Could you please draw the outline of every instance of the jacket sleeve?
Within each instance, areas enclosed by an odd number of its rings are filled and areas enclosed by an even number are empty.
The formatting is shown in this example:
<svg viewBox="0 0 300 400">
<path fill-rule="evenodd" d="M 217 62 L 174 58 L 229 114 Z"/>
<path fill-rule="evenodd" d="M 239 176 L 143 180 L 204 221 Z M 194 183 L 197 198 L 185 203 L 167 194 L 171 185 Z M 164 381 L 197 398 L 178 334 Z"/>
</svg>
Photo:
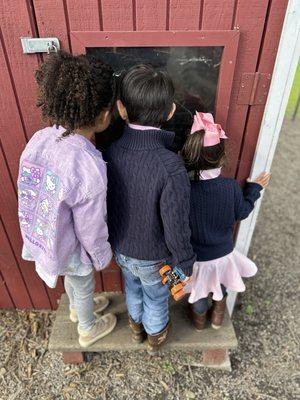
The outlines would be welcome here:
<svg viewBox="0 0 300 400">
<path fill-rule="evenodd" d="M 189 277 L 192 273 L 193 264 L 196 258 L 190 241 L 191 237 L 191 232 L 189 224 L 190 196 L 190 183 L 186 171 L 170 176 L 169 176 L 163 190 L 160 201 L 160 208 L 164 231 L 165 240 L 168 248 L 172 256 L 172 265 L 180 267 Z"/>
<path fill-rule="evenodd" d="M 243 190 L 236 181 L 235 188 L 235 217 L 236 221 L 240 221 L 247 218 L 254 208 L 255 202 L 259 199 L 261 190 L 263 189 L 261 185 L 253 182 L 247 182 Z"/>
<path fill-rule="evenodd" d="M 109 263 L 112 257 L 112 252 L 111 247 L 108 241 L 107 215 L 106 198 L 106 189 L 90 197 L 88 197 L 84 200 L 76 204 L 72 209 L 76 235 L 90 257 L 93 264 L 96 270 L 104 269 Z"/>
</svg>

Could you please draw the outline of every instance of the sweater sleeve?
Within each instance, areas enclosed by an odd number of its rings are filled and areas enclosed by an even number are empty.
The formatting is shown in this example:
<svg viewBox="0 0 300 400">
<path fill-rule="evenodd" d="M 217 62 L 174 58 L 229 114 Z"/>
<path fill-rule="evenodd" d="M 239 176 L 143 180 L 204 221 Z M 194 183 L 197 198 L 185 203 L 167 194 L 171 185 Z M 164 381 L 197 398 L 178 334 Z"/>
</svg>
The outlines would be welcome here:
<svg viewBox="0 0 300 400">
<path fill-rule="evenodd" d="M 189 223 L 190 197 L 190 185 L 186 171 L 183 171 L 177 174 L 169 176 L 163 190 L 160 201 L 160 206 L 161 216 L 163 223 L 165 240 L 168 248 L 172 256 L 172 265 L 180 267 L 185 272 L 187 276 L 191 276 L 195 255 L 190 242 L 191 234 Z"/>
<path fill-rule="evenodd" d="M 235 217 L 236 221 L 240 221 L 247 218 L 254 208 L 255 202 L 259 199 L 261 190 L 263 189 L 261 185 L 253 182 L 247 182 L 243 190 L 237 182 L 235 182 Z"/>
</svg>

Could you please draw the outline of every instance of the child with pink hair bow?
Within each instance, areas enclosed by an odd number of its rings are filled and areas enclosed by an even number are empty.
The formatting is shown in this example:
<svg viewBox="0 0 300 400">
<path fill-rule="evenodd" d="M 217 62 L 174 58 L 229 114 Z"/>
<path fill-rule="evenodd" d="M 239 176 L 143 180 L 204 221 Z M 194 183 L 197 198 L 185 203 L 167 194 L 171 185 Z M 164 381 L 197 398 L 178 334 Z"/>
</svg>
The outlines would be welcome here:
<svg viewBox="0 0 300 400">
<path fill-rule="evenodd" d="M 214 122 L 213 116 L 208 113 L 196 112 L 190 134 L 187 139 L 182 151 L 182 155 L 191 180 L 191 196 L 190 223 L 192 234 L 191 238 L 193 249 L 197 256 L 191 279 L 185 287 L 185 292 L 190 293 L 189 300 L 189 316 L 194 327 L 199 331 L 205 328 L 208 311 L 210 322 L 213 328 L 217 329 L 221 327 L 223 321 L 226 304 L 227 290 L 242 292 L 246 289 L 242 278 L 256 275 L 257 266 L 248 258 L 234 249 L 233 230 L 235 223 L 248 217 L 254 207 L 256 200 L 260 197 L 260 193 L 268 184 L 270 177 L 270 173 L 262 173 L 252 182 L 247 182 L 243 190 L 236 180 L 221 177 L 221 170 L 225 162 L 225 148 L 224 143 L 227 138 L 224 131 L 220 125 Z M 212 305 L 209 311 L 208 298 L 212 293 Z"/>
</svg>

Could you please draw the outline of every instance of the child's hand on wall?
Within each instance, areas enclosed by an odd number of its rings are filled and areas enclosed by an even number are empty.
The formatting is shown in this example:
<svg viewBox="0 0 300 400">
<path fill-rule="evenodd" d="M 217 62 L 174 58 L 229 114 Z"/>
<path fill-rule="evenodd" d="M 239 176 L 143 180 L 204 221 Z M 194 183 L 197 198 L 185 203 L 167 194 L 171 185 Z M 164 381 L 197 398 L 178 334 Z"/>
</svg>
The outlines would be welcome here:
<svg viewBox="0 0 300 400">
<path fill-rule="evenodd" d="M 247 182 L 252 182 L 256 183 L 260 185 L 264 188 L 266 188 L 268 186 L 271 176 L 271 174 L 267 172 L 263 172 L 254 180 L 247 179 Z"/>
</svg>

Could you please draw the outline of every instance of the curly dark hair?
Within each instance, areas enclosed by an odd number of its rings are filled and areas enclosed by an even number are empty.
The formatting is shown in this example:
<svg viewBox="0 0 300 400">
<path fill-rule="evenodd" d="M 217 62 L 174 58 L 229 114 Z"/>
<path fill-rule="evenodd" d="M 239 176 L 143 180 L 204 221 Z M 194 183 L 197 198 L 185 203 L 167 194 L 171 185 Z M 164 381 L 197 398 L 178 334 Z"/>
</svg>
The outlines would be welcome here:
<svg viewBox="0 0 300 400">
<path fill-rule="evenodd" d="M 38 68 L 35 75 L 37 83 L 39 87 L 39 93 L 37 106 L 41 108 L 43 118 L 51 121 L 51 123 L 63 126 L 66 130 L 63 136 L 71 134 L 75 129 L 92 126 L 100 113 L 104 109 L 112 107 L 114 100 L 114 81 L 112 67 L 93 57 L 85 55 L 80 55 L 76 56 L 60 50 L 59 52 L 50 54 L 46 61 Z"/>
<path fill-rule="evenodd" d="M 204 130 L 200 130 L 188 135 L 187 139 L 181 152 L 181 155 L 185 163 L 185 165 L 188 171 L 194 171 L 194 179 L 197 180 L 201 179 L 201 171 L 222 167 L 226 164 L 227 160 L 225 150 L 225 144 L 223 139 L 221 139 L 220 143 L 212 146 L 205 147 L 203 146 L 205 132 Z"/>
</svg>

